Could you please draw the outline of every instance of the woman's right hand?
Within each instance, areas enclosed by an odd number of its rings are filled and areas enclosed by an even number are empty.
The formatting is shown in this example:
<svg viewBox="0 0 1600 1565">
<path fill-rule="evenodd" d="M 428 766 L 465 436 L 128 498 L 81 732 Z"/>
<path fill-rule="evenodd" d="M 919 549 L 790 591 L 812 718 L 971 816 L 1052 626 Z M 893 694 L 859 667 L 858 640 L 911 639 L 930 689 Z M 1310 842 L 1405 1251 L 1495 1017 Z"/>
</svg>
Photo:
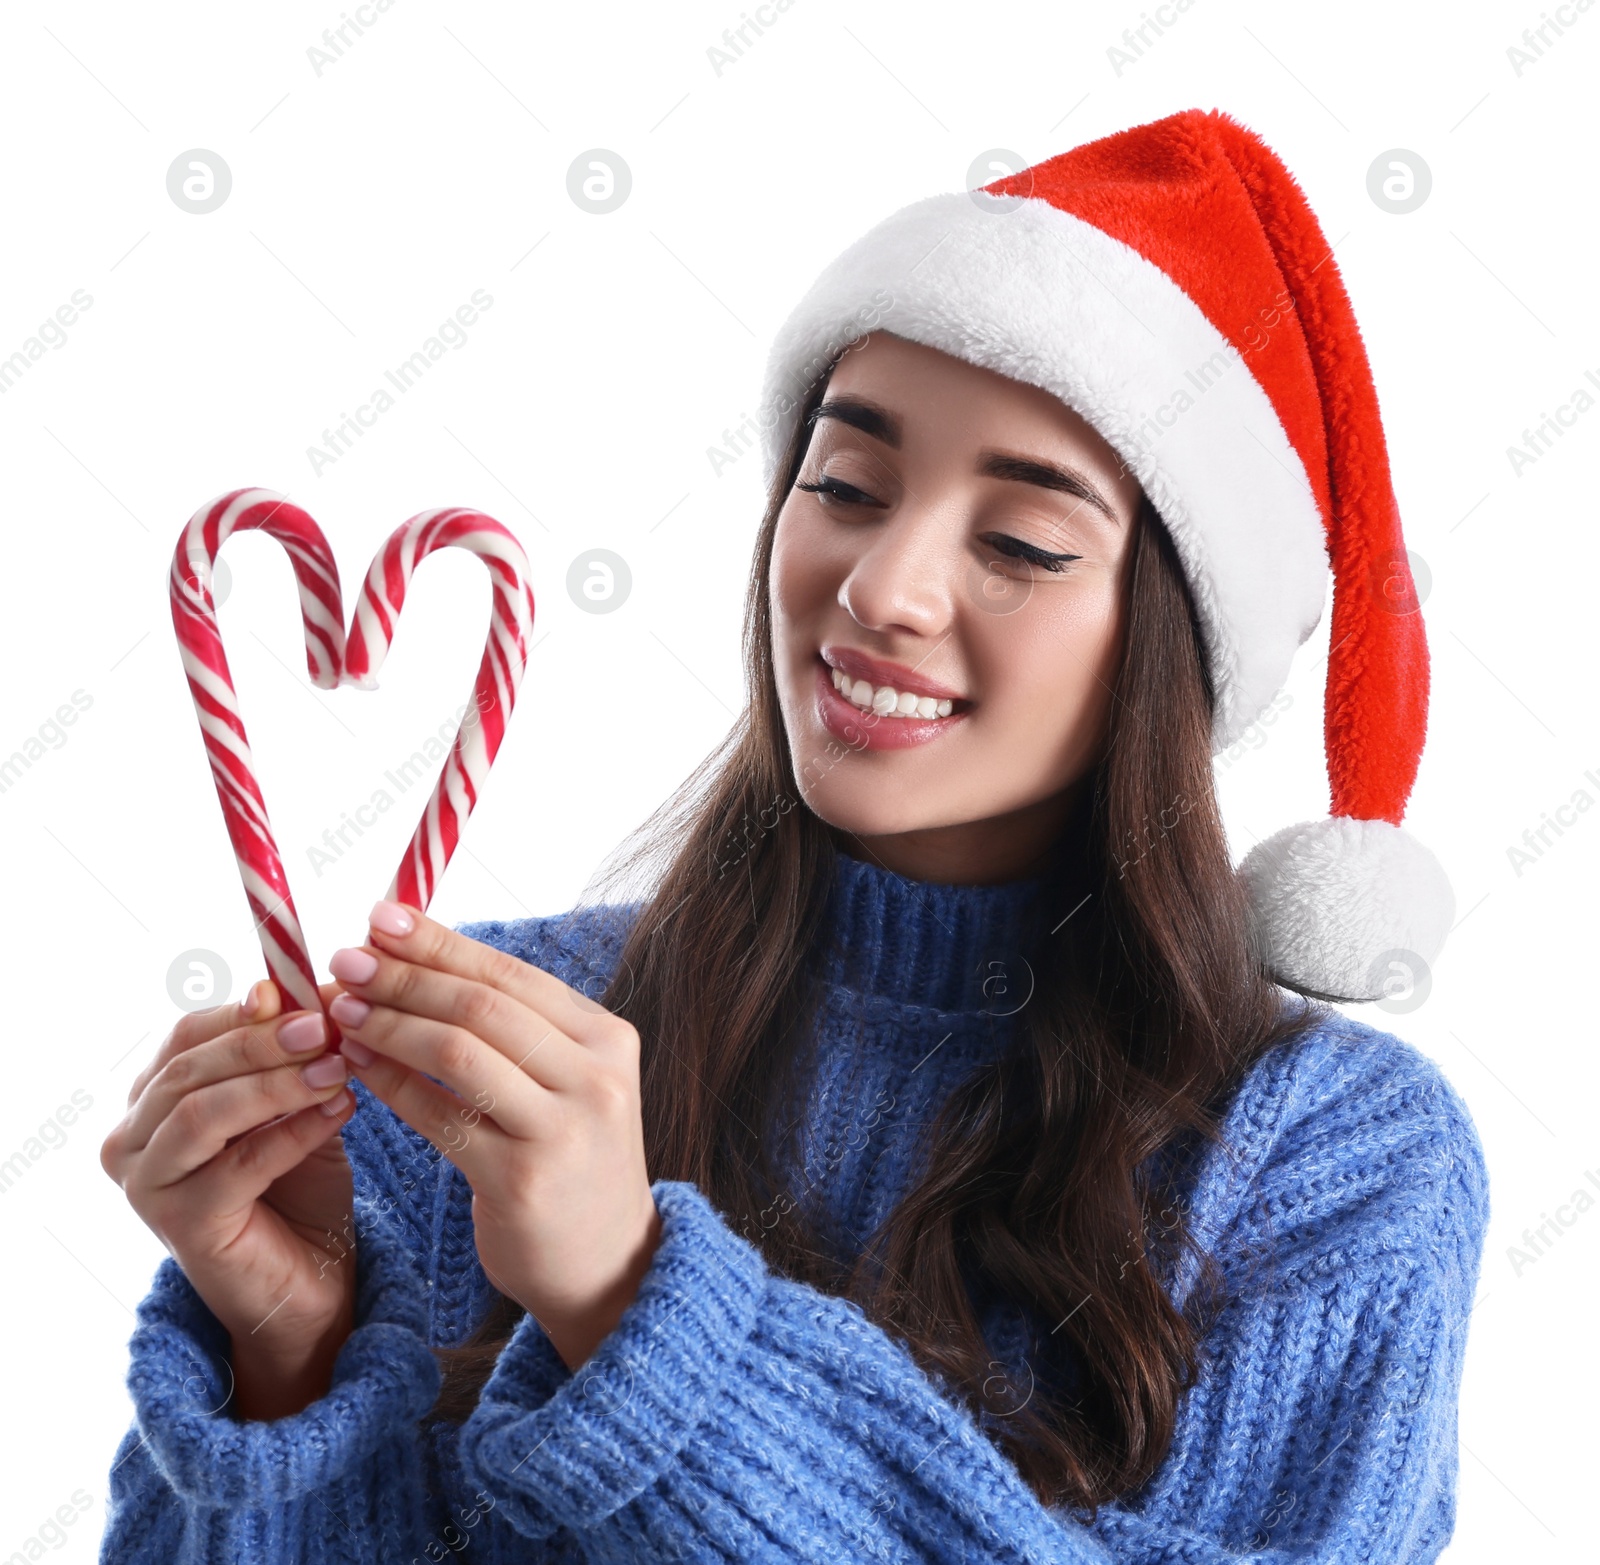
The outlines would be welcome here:
<svg viewBox="0 0 1600 1565">
<path fill-rule="evenodd" d="M 264 978 L 244 1002 L 182 1016 L 130 1090 L 128 1112 L 102 1143 L 101 1165 L 177 1261 L 195 1290 L 231 1336 L 234 1416 L 274 1419 L 298 1411 L 327 1391 L 337 1351 L 354 1326 L 355 1266 L 351 1174 L 338 1131 L 355 1110 L 342 1059 L 318 1034 L 331 1031 L 320 1011 L 283 1014 L 277 984 Z M 341 989 L 332 982 L 319 987 L 325 1004 Z M 253 996 L 260 1002 L 252 1015 L 244 1009 Z"/>
</svg>

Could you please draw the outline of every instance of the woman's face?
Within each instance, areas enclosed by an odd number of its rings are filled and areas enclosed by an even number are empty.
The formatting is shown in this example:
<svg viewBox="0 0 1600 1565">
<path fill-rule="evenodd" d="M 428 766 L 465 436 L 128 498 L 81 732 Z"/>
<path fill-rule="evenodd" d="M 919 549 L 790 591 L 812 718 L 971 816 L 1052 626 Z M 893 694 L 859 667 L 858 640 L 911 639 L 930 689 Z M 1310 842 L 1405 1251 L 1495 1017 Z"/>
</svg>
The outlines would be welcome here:
<svg viewBox="0 0 1600 1565">
<path fill-rule="evenodd" d="M 1121 652 L 1131 535 L 1141 490 L 1108 444 L 1080 417 L 1048 393 L 882 331 L 845 353 L 830 378 L 802 467 L 777 521 L 769 586 L 778 692 L 801 795 L 817 816 L 859 841 L 865 857 L 912 878 L 955 883 L 996 882 L 1032 873 L 1067 817 L 1076 784 L 1100 757 Z M 834 689 L 836 667 L 851 680 L 848 694 Z"/>
</svg>

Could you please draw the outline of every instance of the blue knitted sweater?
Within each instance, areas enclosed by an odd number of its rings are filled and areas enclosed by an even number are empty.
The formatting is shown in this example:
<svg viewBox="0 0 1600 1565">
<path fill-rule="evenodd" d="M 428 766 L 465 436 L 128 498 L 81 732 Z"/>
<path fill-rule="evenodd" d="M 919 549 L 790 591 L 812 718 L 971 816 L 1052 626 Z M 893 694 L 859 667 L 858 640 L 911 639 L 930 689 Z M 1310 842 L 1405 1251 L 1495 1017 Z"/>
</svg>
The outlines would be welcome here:
<svg viewBox="0 0 1600 1565">
<path fill-rule="evenodd" d="M 1084 1524 L 1036 1500 L 987 1430 L 853 1304 L 773 1273 L 691 1182 L 656 1181 L 661 1241 L 635 1301 L 587 1362 L 571 1373 L 531 1317 L 521 1320 L 464 1426 L 428 1421 L 440 1375 L 430 1347 L 465 1340 L 492 1297 L 473 1244 L 469 1189 L 459 1172 L 364 1089 L 344 1137 L 356 1180 L 357 1324 L 338 1356 L 329 1393 L 292 1417 L 240 1423 L 230 1416 L 227 1337 L 172 1259 L 162 1260 L 130 1344 L 134 1423 L 115 1454 L 102 1561 L 134 1562 L 306 1562 L 537 1561 L 1032 1562 L 1046 1564 L 1433 1561 L 1454 1527 L 1457 1386 L 1488 1208 L 1482 1152 L 1467 1111 L 1436 1068 L 1409 1044 L 1356 1020 L 1308 1012 L 1307 1026 L 1249 1070 L 1223 1119 L 1229 1147 L 1200 1155 L 1188 1191 L 1190 1226 L 1235 1286 L 1205 1340 L 1202 1377 L 1182 1398 L 1172 1447 L 1151 1481 Z M 955 1082 L 1013 1037 L 1015 1007 L 984 982 L 985 956 L 1026 952 L 1039 922 L 1039 880 L 980 887 L 920 883 L 840 855 L 804 1159 L 794 1187 L 856 1243 L 891 1209 L 916 1164 L 921 1132 Z M 633 904 L 554 917 L 462 924 L 461 930 L 595 992 L 613 968 Z M 1029 1356 L 1050 1327 L 1002 1305 L 985 1316 L 985 1337 L 1017 1385 L 1028 1385 Z"/>
</svg>

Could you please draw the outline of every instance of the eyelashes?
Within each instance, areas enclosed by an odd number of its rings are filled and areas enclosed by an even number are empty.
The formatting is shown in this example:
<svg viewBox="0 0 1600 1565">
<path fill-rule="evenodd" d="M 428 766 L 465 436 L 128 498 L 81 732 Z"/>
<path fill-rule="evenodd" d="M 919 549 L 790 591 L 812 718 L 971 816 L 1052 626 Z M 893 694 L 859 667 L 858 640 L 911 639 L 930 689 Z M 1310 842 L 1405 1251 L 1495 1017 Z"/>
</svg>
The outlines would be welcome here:
<svg viewBox="0 0 1600 1565">
<path fill-rule="evenodd" d="M 1045 550 L 1006 534 L 988 534 L 985 539 L 1000 553 L 1034 567 L 1054 573 L 1063 572 L 1069 563 L 1082 558 L 1079 554 Z M 825 505 L 862 505 L 882 509 L 885 504 L 860 489 L 840 479 L 826 475 L 813 482 L 796 481 L 794 488 L 817 494 Z"/>
<path fill-rule="evenodd" d="M 989 535 L 990 541 L 997 550 L 1023 562 L 1051 572 L 1062 572 L 1070 562 L 1083 558 L 1077 554 L 1046 551 L 1006 535 Z"/>
<path fill-rule="evenodd" d="M 816 482 L 797 481 L 793 487 L 800 490 L 826 495 L 846 503 L 862 503 L 881 508 L 882 504 L 860 489 L 837 478 L 825 475 Z"/>
</svg>

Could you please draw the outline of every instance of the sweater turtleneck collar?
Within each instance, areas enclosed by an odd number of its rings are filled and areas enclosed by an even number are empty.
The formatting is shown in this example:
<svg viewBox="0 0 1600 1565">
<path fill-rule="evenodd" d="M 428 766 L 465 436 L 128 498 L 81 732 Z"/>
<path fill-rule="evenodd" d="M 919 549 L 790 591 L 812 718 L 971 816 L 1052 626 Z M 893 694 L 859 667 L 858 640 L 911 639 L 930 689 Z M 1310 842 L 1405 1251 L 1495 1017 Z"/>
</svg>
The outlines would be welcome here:
<svg viewBox="0 0 1600 1565">
<path fill-rule="evenodd" d="M 985 1012 L 1005 1016 L 1026 1003 L 1029 983 L 1027 963 L 1052 905 L 1046 892 L 1051 880 L 1046 872 L 996 884 L 954 884 L 920 880 L 898 874 L 871 860 L 855 858 L 836 847 L 829 923 L 833 935 L 827 974 L 834 984 L 887 1003 L 950 1012 Z"/>
</svg>

